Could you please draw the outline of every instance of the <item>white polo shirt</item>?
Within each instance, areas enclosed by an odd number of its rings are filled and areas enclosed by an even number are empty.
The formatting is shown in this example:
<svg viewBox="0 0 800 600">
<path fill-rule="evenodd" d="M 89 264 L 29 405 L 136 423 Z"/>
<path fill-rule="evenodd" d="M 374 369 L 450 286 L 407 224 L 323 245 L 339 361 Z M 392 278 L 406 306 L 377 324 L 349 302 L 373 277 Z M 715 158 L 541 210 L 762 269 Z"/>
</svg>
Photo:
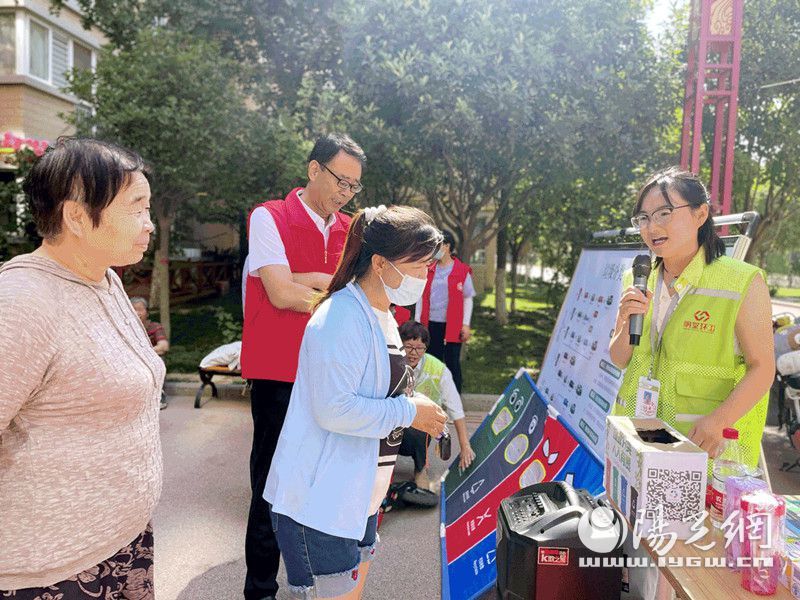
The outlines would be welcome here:
<svg viewBox="0 0 800 600">
<path fill-rule="evenodd" d="M 289 266 L 283 242 L 271 213 L 264 206 L 259 206 L 251 213 L 249 228 L 249 253 L 246 260 L 247 272 L 254 276 L 258 276 L 258 270 L 262 267 L 272 265 L 282 265 Z M 303 201 L 303 190 L 299 190 L 298 194 L 301 204 L 323 236 L 326 247 L 331 228 L 336 221 L 336 215 L 332 213 L 326 222 Z"/>
</svg>

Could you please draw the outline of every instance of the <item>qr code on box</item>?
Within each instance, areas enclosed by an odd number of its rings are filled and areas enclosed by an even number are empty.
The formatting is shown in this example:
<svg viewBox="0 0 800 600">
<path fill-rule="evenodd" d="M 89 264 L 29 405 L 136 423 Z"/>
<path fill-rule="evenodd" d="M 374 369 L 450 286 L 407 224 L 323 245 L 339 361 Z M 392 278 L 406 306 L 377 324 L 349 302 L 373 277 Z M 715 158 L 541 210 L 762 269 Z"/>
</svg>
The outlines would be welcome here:
<svg viewBox="0 0 800 600">
<path fill-rule="evenodd" d="M 706 490 L 701 490 L 702 474 L 700 470 L 682 470 L 655 468 L 647 468 L 647 475 L 648 480 L 646 485 L 647 505 L 645 512 L 645 518 L 652 519 L 656 517 L 656 507 L 661 505 L 663 511 L 662 515 L 665 520 L 683 520 L 692 518 L 698 512 L 698 499 L 704 499 Z"/>
</svg>

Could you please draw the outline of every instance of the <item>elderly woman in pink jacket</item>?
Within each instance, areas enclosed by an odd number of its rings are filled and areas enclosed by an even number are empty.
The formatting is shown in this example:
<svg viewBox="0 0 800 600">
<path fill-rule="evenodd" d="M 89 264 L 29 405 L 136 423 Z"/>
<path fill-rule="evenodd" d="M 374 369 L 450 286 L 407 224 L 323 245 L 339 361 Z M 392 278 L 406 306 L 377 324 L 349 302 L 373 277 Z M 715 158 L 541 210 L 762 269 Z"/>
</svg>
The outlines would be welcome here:
<svg viewBox="0 0 800 600">
<path fill-rule="evenodd" d="M 123 597 L 132 600 L 153 599 L 153 540 L 150 520 L 161 491 L 162 465 L 158 425 L 159 398 L 165 372 L 164 364 L 155 352 L 112 267 L 140 262 L 154 228 L 150 218 L 150 190 L 142 159 L 133 152 L 93 139 L 61 139 L 35 164 L 24 185 L 43 244 L 32 253 L 11 259 L 0 268 L 0 412 L 0 599 L 33 600 Z"/>
</svg>

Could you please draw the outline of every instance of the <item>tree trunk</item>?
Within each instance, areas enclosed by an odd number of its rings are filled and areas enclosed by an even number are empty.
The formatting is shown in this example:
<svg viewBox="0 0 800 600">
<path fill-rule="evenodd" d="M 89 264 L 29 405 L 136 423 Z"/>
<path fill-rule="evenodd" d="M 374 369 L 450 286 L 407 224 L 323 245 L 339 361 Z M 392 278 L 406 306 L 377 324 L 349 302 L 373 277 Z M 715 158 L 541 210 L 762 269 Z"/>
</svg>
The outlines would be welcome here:
<svg viewBox="0 0 800 600">
<path fill-rule="evenodd" d="M 508 321 L 508 315 L 506 305 L 506 269 L 507 239 L 506 227 L 502 227 L 498 231 L 496 239 L 497 252 L 496 261 L 495 284 L 495 310 L 497 322 L 501 325 L 506 325 Z"/>
<path fill-rule="evenodd" d="M 468 264 L 471 262 L 474 251 L 478 249 L 474 247 L 474 240 L 470 232 L 468 232 L 462 223 L 461 228 L 463 237 L 460 244 L 457 238 L 456 243 L 458 244 L 457 251 L 457 255 L 459 259 Z M 455 235 L 458 235 L 454 232 Z"/>
<path fill-rule="evenodd" d="M 157 248 L 153 256 L 153 269 L 151 275 L 151 283 L 148 301 L 151 306 L 155 306 L 159 296 L 159 281 L 157 275 L 157 271 L 156 267 L 157 263 L 157 259 L 156 255 L 158 251 Z"/>
<path fill-rule="evenodd" d="M 169 246 L 171 219 L 163 215 L 157 215 L 158 233 L 158 246 L 155 253 L 154 262 L 153 278 L 158 291 L 158 302 L 160 322 L 163 326 L 168 340 L 171 334 L 170 311 L 169 251 Z M 155 303 L 156 297 L 151 297 L 151 304 Z"/>
<path fill-rule="evenodd" d="M 512 249 L 511 258 L 511 297 L 510 314 L 513 315 L 516 313 L 516 300 L 518 280 L 519 250 L 519 246 L 514 252 Z"/>
<path fill-rule="evenodd" d="M 160 238 L 158 228 L 155 233 L 155 249 L 152 258 L 152 266 L 150 291 L 149 293 L 148 300 L 150 307 L 155 307 L 159 296 L 159 281 L 157 275 L 157 258 L 158 246 Z"/>
</svg>

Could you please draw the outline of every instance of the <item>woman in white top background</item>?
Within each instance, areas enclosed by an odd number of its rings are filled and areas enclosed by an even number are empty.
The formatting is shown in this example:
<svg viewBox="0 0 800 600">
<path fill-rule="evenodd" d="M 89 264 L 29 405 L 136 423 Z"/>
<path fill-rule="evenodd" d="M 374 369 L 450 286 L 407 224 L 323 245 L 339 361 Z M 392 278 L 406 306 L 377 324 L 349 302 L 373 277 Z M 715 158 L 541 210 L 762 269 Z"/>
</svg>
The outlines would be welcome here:
<svg viewBox="0 0 800 600">
<path fill-rule="evenodd" d="M 457 257 L 455 239 L 450 231 L 443 231 L 443 243 L 437 257 L 437 261 L 428 272 L 427 284 L 422 297 L 416 304 L 415 320 L 426 326 L 430 334 L 430 345 L 427 352 L 443 361 L 452 374 L 458 393 L 462 391 L 462 377 L 460 359 L 462 343 L 467 342 L 471 336 L 470 324 L 475 293 L 471 268 Z"/>
</svg>

